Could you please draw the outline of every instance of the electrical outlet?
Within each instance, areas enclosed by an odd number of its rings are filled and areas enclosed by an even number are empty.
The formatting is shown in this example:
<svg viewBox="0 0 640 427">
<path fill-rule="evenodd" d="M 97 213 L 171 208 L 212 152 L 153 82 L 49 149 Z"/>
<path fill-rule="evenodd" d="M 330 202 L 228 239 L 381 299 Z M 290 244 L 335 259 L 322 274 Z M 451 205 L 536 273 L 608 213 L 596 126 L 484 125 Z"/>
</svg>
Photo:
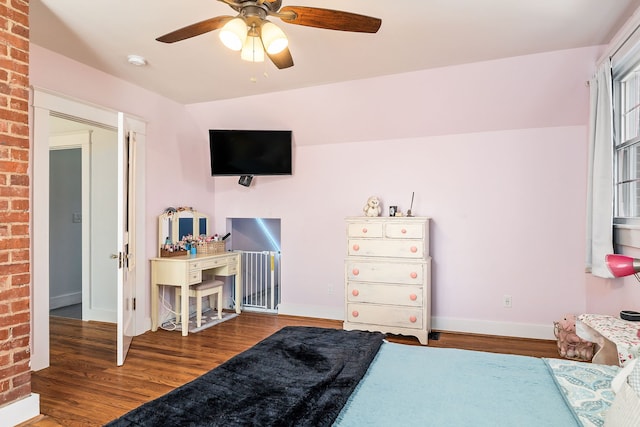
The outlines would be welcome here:
<svg viewBox="0 0 640 427">
<path fill-rule="evenodd" d="M 327 287 L 327 293 L 330 295 L 334 294 L 334 288 L 333 284 L 328 284 Z"/>
<path fill-rule="evenodd" d="M 506 308 L 512 308 L 512 299 L 511 295 L 504 295 L 503 298 L 503 307 Z"/>
</svg>

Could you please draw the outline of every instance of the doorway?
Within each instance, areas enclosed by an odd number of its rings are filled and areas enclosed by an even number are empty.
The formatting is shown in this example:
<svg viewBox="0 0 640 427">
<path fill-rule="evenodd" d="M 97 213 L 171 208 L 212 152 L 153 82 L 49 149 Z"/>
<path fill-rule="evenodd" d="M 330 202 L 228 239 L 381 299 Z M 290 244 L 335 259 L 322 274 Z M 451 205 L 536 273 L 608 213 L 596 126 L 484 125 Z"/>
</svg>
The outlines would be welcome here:
<svg viewBox="0 0 640 427">
<path fill-rule="evenodd" d="M 281 298 L 280 272 L 281 268 L 281 220 L 274 218 L 231 218 L 227 220 L 228 227 L 231 231 L 231 249 L 241 253 L 242 285 L 242 304 L 243 310 L 277 314 Z"/>
<path fill-rule="evenodd" d="M 57 149 L 53 147 L 50 152 L 50 174 L 49 263 L 49 303 L 51 315 L 82 320 L 82 273 L 83 269 L 81 253 L 82 231 L 82 167 L 81 148 L 75 148 Z"/>
<path fill-rule="evenodd" d="M 117 129 L 110 126 L 95 124 L 71 117 L 60 117 L 53 111 L 49 118 L 49 305 L 59 315 L 66 315 L 88 321 L 116 322 L 117 296 L 115 285 L 118 276 L 111 256 L 117 244 Z"/>
<path fill-rule="evenodd" d="M 133 242 L 135 249 L 130 255 L 132 260 L 145 258 L 145 244 L 135 245 L 135 241 L 145 242 L 145 189 L 144 185 L 145 167 L 145 122 L 114 111 L 87 104 L 38 89 L 33 89 L 31 130 L 33 136 L 32 163 L 32 237 L 31 241 L 32 281 L 31 301 L 32 305 L 31 368 L 35 371 L 48 367 L 50 358 L 49 327 L 49 197 L 49 163 L 50 139 L 52 132 L 52 116 L 92 127 L 92 153 L 98 129 L 116 135 L 115 156 L 118 160 L 117 171 L 121 169 L 120 154 L 122 137 L 120 130 L 124 133 L 127 126 L 138 136 L 135 175 L 130 177 L 136 186 L 135 201 L 138 208 L 132 222 L 138 228 Z M 132 334 L 140 334 L 149 329 L 150 321 L 146 308 L 148 304 L 148 293 L 144 286 L 146 282 L 146 272 L 144 268 L 136 269 L 130 267 L 129 282 L 135 286 L 138 307 L 143 309 L 130 311 L 133 320 L 127 324 L 132 326 L 128 331 Z M 83 196 L 82 225 L 82 254 L 89 253 L 87 237 L 92 235 L 91 245 L 95 247 L 97 235 L 94 230 L 104 225 L 87 214 L 90 203 L 108 199 L 108 183 L 91 192 L 94 196 L 93 200 Z M 116 322 L 120 327 L 120 308 L 121 274 L 117 274 L 117 284 L 112 282 L 110 288 L 116 287 L 115 303 L 89 292 L 83 292 L 83 311 L 87 310 L 84 303 L 88 295 L 97 312 L 106 317 L 98 320 Z M 112 269 L 117 269 L 121 243 L 120 204 L 117 208 L 110 212 L 97 206 L 91 206 L 93 213 L 107 212 L 116 225 L 113 233 L 104 233 L 117 240 L 115 245 L 108 244 L 110 252 L 107 257 Z M 97 155 L 97 161 L 92 162 L 92 173 L 95 177 L 97 167 L 112 163 Z M 121 174 L 116 172 L 116 200 L 120 203 Z M 95 185 L 98 180 L 84 178 L 87 168 L 83 168 L 82 186 Z M 100 270 L 93 267 L 82 270 L 83 277 L 91 272 L 94 281 Z M 118 334 L 118 348 L 113 351 L 120 361 L 120 328 Z M 83 231 L 88 225 L 87 216 L 96 227 L 92 230 Z M 117 313 L 114 317 L 113 310 L 103 309 L 115 305 Z M 83 159 L 89 150 L 83 150 Z"/>
</svg>

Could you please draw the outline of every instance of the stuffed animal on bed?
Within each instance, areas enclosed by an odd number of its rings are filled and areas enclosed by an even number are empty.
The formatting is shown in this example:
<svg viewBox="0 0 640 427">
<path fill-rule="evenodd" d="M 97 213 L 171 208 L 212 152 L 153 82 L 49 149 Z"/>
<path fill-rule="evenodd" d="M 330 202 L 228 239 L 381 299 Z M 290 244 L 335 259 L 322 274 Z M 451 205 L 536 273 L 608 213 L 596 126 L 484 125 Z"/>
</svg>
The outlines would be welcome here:
<svg viewBox="0 0 640 427">
<path fill-rule="evenodd" d="M 576 317 L 572 314 L 566 314 L 563 319 L 554 323 L 554 333 L 558 340 L 557 344 L 559 353 L 561 356 L 570 359 L 582 360 L 587 361 L 592 359 L 593 355 L 593 343 L 584 340 L 576 334 Z"/>
<path fill-rule="evenodd" d="M 379 201 L 378 197 L 374 196 L 370 196 L 367 201 L 367 204 L 364 206 L 363 211 L 364 211 L 366 216 L 371 217 L 376 217 L 380 215 L 381 211 L 380 201 Z"/>
</svg>

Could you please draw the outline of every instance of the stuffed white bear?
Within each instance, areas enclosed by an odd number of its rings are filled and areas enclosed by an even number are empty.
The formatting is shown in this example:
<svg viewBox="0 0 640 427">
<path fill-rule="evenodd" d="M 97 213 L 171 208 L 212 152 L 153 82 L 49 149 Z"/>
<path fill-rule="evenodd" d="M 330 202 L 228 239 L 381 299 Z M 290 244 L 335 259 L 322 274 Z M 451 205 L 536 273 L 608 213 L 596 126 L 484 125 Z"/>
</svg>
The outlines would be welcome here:
<svg viewBox="0 0 640 427">
<path fill-rule="evenodd" d="M 381 212 L 381 208 L 379 199 L 375 196 L 370 196 L 367 201 L 367 204 L 364 206 L 363 211 L 364 211 L 366 216 L 371 217 L 375 217 L 379 216 Z"/>
</svg>

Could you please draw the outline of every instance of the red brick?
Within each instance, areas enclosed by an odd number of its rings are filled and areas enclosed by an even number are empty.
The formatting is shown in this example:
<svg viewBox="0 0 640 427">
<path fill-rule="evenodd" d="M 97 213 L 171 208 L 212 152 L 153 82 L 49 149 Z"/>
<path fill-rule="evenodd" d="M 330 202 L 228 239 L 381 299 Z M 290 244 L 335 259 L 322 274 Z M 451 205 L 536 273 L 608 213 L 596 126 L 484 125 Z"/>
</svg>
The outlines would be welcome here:
<svg viewBox="0 0 640 427">
<path fill-rule="evenodd" d="M 27 348 L 29 346 L 30 334 L 29 336 L 30 330 L 30 323 L 25 323 L 21 325 L 17 325 L 12 328 L 12 334 L 14 337 L 15 348 L 22 347 Z"/>
<path fill-rule="evenodd" d="M 24 274 L 20 275 L 16 275 L 12 276 L 11 285 L 13 286 L 26 285 L 30 284 L 30 274 Z"/>
<path fill-rule="evenodd" d="M 15 200 L 11 200 L 11 210 L 22 211 L 28 211 L 29 209 L 30 204 L 28 199 L 19 199 Z"/>
<path fill-rule="evenodd" d="M 16 314 L 11 314 L 0 317 L 0 327 L 5 327 L 14 325 L 18 325 L 21 323 L 26 323 L 29 321 L 29 317 L 28 313 L 20 313 Z"/>
<path fill-rule="evenodd" d="M 28 102 L 27 102 L 23 100 L 15 99 L 11 99 L 10 103 L 9 103 L 5 105 L 10 105 L 11 108 L 15 110 L 26 111 L 28 108 Z M 22 83 L 26 83 L 28 86 L 28 78 L 24 76 L 14 76 L 12 79 L 12 83 L 17 83 L 19 79 L 20 80 L 25 80 L 20 82 Z"/>
<path fill-rule="evenodd" d="M 12 236 L 27 236 L 29 233 L 29 225 L 27 224 L 12 224 L 11 227 L 11 232 Z"/>
<path fill-rule="evenodd" d="M 0 146 L 14 146 L 24 148 L 29 148 L 29 143 L 28 138 L 18 137 L 10 135 L 4 135 L 0 137 Z"/>
<path fill-rule="evenodd" d="M 14 263 L 6 265 L 0 265 L 0 275 L 11 275 L 23 273 L 29 273 L 29 263 Z"/>
<path fill-rule="evenodd" d="M 28 212 L 21 211 L 15 212 L 17 211 L 10 211 L 6 212 L 0 212 L 0 222 L 5 224 L 10 223 L 28 223 L 29 220 L 29 216 Z"/>
<path fill-rule="evenodd" d="M 29 89 L 29 0 L 1 0 L 0 5 L 0 94 L 0 377 L 0 407 L 28 395 L 31 391 L 29 342 L 31 329 L 30 318 L 31 269 L 29 228 L 30 190 L 29 168 L 30 154 L 28 113 Z"/>
<path fill-rule="evenodd" d="M 11 154 L 11 159 L 15 160 L 24 161 L 26 161 L 25 162 L 29 160 L 29 149 L 13 148 L 10 150 Z"/>
<path fill-rule="evenodd" d="M 27 286 L 21 287 L 11 287 L 4 289 L 0 288 L 0 302 L 9 300 L 14 299 L 29 297 L 30 292 Z"/>
<path fill-rule="evenodd" d="M 29 135 L 29 128 L 25 120 L 25 124 L 19 124 L 13 123 L 11 126 L 11 132 L 16 135 L 20 135 L 27 136 Z"/>
<path fill-rule="evenodd" d="M 28 188 L 24 187 L 17 187 L 5 186 L 0 188 L 0 197 L 14 197 L 29 198 L 29 193 Z"/>
<path fill-rule="evenodd" d="M 10 308 L 12 312 L 16 313 L 24 311 L 29 311 L 30 304 L 28 299 L 22 299 L 15 302 L 11 303 Z"/>
</svg>

